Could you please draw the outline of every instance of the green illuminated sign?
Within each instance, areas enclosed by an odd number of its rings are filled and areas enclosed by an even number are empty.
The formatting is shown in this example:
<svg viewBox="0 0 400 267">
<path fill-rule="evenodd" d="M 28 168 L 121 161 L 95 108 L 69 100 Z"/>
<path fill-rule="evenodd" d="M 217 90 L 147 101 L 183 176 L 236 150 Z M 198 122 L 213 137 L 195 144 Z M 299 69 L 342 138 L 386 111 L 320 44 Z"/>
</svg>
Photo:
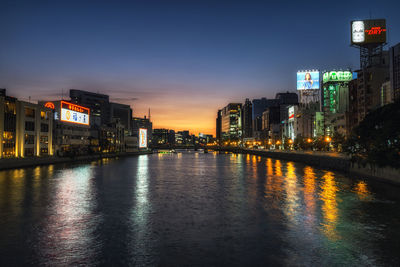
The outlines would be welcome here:
<svg viewBox="0 0 400 267">
<path fill-rule="evenodd" d="M 324 83 L 329 82 L 342 82 L 351 81 L 352 79 L 352 73 L 349 71 L 331 71 L 323 74 L 323 81 Z"/>
</svg>

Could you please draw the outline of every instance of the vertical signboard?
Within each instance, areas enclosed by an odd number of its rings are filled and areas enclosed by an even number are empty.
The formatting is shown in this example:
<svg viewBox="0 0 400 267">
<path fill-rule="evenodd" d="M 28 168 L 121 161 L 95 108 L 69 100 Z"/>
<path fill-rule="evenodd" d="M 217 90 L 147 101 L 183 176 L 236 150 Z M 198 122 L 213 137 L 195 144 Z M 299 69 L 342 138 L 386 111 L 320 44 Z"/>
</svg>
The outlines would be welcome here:
<svg viewBox="0 0 400 267">
<path fill-rule="evenodd" d="M 139 148 L 147 148 L 147 129 L 141 128 L 139 130 Z"/>
</svg>

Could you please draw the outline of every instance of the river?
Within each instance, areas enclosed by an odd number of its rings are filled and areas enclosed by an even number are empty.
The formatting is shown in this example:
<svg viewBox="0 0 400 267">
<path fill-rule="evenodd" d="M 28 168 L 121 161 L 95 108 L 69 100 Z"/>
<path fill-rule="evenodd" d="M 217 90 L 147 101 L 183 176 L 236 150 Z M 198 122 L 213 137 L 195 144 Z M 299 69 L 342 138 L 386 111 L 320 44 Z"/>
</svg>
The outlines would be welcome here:
<svg viewBox="0 0 400 267">
<path fill-rule="evenodd" d="M 236 154 L 200 153 L 190 151 L 176 154 L 156 154 L 114 159 L 105 159 L 88 163 L 51 165 L 30 168 L 0 171 L 0 266 L 34 265 L 49 266 L 112 266 L 259 266 L 398 266 L 400 261 L 400 188 L 392 185 L 350 176 L 297 163 L 256 156 Z"/>
</svg>

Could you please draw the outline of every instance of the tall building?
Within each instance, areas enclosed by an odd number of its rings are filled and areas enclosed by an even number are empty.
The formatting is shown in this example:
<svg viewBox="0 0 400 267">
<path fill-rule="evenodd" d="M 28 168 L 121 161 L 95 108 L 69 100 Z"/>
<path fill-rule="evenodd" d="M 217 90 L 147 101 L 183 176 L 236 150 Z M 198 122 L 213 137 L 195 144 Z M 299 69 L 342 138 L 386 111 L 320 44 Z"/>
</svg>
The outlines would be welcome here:
<svg viewBox="0 0 400 267">
<path fill-rule="evenodd" d="M 353 78 L 352 72 L 348 71 L 330 71 L 323 74 L 323 82 L 322 89 L 323 93 L 322 102 L 322 110 L 324 113 L 324 135 L 332 136 L 336 132 L 341 133 L 339 134 L 347 135 L 347 115 L 349 111 L 349 83 Z"/>
<path fill-rule="evenodd" d="M 222 119 L 222 110 L 218 110 L 217 114 L 216 123 L 216 136 L 217 142 L 219 142 L 220 144 L 222 136 L 221 135 Z"/>
<path fill-rule="evenodd" d="M 227 106 L 222 109 L 221 120 L 221 133 L 222 139 L 226 140 L 231 139 L 240 139 L 242 136 L 241 113 L 242 108 L 242 104 L 240 103 L 229 103 Z"/>
<path fill-rule="evenodd" d="M 399 100 L 400 98 L 400 43 L 390 48 L 390 77 L 391 89 L 393 93 L 393 99 L 395 100 Z"/>
<path fill-rule="evenodd" d="M 252 102 L 247 98 L 242 108 L 242 121 L 243 137 L 245 138 L 249 138 L 253 136 L 253 132 L 252 117 Z"/>
</svg>

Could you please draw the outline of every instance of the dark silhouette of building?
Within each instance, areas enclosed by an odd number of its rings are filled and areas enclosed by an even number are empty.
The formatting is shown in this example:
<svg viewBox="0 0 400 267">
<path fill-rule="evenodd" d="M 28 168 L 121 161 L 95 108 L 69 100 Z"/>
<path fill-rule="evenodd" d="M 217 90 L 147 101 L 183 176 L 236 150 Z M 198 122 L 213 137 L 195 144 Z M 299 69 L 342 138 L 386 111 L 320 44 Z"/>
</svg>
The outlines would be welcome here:
<svg viewBox="0 0 400 267">
<path fill-rule="evenodd" d="M 217 114 L 216 123 L 216 136 L 217 142 L 221 142 L 221 133 L 222 117 L 222 110 L 218 110 Z"/>
<path fill-rule="evenodd" d="M 243 137 L 245 138 L 249 138 L 253 136 L 252 109 L 252 102 L 247 98 L 242 108 L 242 121 Z"/>
<path fill-rule="evenodd" d="M 259 134 L 258 133 L 262 131 L 262 115 L 265 110 L 269 107 L 278 105 L 278 100 L 276 99 L 272 99 L 262 98 L 260 99 L 253 99 L 252 104 L 252 125 L 253 137 L 254 137 Z"/>
<path fill-rule="evenodd" d="M 393 93 L 393 98 L 396 100 L 400 100 L 400 43 L 390 48 L 390 83 L 391 89 Z"/>
</svg>

